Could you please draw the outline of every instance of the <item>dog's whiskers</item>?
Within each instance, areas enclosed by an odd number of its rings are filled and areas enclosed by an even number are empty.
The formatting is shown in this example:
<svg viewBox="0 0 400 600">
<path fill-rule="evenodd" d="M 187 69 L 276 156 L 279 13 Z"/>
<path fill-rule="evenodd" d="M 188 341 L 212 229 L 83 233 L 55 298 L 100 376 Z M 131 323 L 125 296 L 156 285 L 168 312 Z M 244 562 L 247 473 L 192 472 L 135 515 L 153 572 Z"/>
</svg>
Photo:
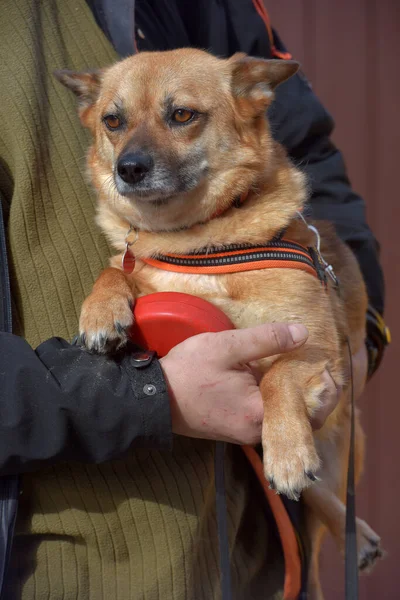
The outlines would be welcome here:
<svg viewBox="0 0 400 600">
<path fill-rule="evenodd" d="M 104 193 L 108 195 L 113 201 L 115 205 L 115 197 L 116 191 L 114 181 L 114 177 L 112 173 L 111 175 L 106 178 L 103 182 L 100 188 L 100 193 Z"/>
<path fill-rule="evenodd" d="M 104 194 L 108 197 L 114 209 L 118 198 L 118 194 L 115 185 L 114 180 L 114 176 L 115 175 L 111 174 L 104 180 L 99 189 L 99 194 Z"/>
</svg>

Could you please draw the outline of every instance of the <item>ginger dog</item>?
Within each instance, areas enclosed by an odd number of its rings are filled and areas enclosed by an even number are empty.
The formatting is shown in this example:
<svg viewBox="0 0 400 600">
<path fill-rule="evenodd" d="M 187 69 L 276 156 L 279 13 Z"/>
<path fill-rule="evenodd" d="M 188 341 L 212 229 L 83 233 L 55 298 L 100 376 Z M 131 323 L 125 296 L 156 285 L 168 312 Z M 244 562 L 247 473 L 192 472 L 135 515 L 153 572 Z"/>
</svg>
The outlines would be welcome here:
<svg viewBox="0 0 400 600">
<path fill-rule="evenodd" d="M 88 349 L 100 352 L 125 343 L 133 321 L 132 305 L 136 297 L 159 291 L 181 291 L 201 297 L 220 307 L 239 328 L 267 322 L 294 322 L 306 324 L 310 334 L 306 345 L 292 353 L 260 361 L 263 376 L 260 383 L 265 413 L 262 434 L 264 474 L 278 492 L 297 499 L 301 491 L 308 508 L 308 525 L 312 541 L 311 590 L 314 598 L 322 598 L 318 577 L 318 555 L 324 527 L 328 528 L 343 551 L 345 514 L 344 499 L 350 420 L 347 337 L 354 353 L 363 345 L 365 335 L 366 293 L 358 265 L 351 252 L 327 225 L 317 224 L 322 237 L 321 253 L 334 268 L 340 283 L 340 296 L 331 282 L 326 289 L 317 278 L 299 269 L 276 268 L 224 274 L 190 274 L 161 270 L 143 261 L 157 254 L 175 253 L 182 254 L 234 244 L 265 245 L 284 229 L 286 238 L 307 247 L 316 245 L 315 235 L 299 216 L 308 198 L 305 176 L 290 162 L 282 147 L 272 139 L 265 113 L 273 98 L 274 88 L 298 71 L 298 64 L 292 61 L 252 59 L 240 53 L 225 61 L 199 50 L 183 49 L 169 52 L 137 54 L 101 71 L 88 73 L 56 72 L 58 79 L 78 96 L 80 120 L 94 135 L 88 157 L 89 173 L 98 194 L 98 222 L 119 253 L 101 274 L 81 311 L 80 333 Z M 326 368 L 343 391 L 339 404 L 320 431 L 313 433 L 309 421 L 327 392 L 322 375 Z M 380 554 L 379 538 L 362 520 L 357 520 L 360 570 L 370 566 Z M 121 269 L 121 258 L 127 241 L 132 242 L 137 263 L 131 276 Z M 357 479 L 361 473 L 364 450 L 363 432 L 357 420 L 356 465 Z M 247 196 L 238 209 L 234 202 L 239 196 Z"/>
</svg>

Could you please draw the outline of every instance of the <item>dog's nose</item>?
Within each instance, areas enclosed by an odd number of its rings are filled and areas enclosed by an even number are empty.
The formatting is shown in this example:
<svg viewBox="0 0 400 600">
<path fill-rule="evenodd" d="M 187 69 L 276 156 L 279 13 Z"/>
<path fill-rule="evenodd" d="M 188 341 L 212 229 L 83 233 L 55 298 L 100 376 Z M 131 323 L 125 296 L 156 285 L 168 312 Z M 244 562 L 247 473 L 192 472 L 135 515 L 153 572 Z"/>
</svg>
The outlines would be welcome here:
<svg viewBox="0 0 400 600">
<path fill-rule="evenodd" d="M 129 184 L 135 184 L 143 179 L 153 166 L 153 160 L 149 154 L 135 153 L 130 153 L 123 156 L 118 160 L 117 171 L 123 181 Z"/>
</svg>

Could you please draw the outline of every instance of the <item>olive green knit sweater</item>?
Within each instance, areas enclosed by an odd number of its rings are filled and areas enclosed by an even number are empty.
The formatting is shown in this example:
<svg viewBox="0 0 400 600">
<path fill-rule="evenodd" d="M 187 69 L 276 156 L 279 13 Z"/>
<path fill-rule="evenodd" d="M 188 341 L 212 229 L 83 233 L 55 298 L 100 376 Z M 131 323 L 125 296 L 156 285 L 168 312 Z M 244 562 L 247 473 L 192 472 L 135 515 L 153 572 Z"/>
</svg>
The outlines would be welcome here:
<svg viewBox="0 0 400 600">
<path fill-rule="evenodd" d="M 96 24 L 84 0 L 3 0 L 1 4 L 0 38 L 0 191 L 5 202 L 15 330 L 34 345 L 55 334 L 69 339 L 76 333 L 81 303 L 109 256 L 109 248 L 94 223 L 94 198 L 84 178 L 87 136 L 79 124 L 73 97 L 52 78 L 54 68 L 86 69 L 111 63 L 117 56 Z M 27 600 L 114 600 L 145 599 L 208 600 L 219 597 L 219 575 L 213 481 L 213 443 L 176 438 L 173 452 L 135 451 L 127 458 L 99 466 L 64 464 L 24 476 L 16 536 L 6 597 Z M 275 594 L 282 579 L 281 557 L 272 527 L 268 527 L 258 492 L 239 449 L 230 448 L 227 458 L 228 506 L 235 595 L 241 599 L 266 599 Z"/>
</svg>

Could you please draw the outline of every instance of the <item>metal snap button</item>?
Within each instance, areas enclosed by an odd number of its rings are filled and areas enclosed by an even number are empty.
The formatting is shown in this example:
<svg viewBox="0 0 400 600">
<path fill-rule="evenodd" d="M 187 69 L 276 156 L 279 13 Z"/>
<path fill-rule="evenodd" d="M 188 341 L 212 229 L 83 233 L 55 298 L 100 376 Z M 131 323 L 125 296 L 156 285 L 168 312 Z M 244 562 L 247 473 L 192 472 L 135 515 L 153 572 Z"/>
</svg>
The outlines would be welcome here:
<svg viewBox="0 0 400 600">
<path fill-rule="evenodd" d="M 136 352 L 132 354 L 131 359 L 131 363 L 134 368 L 140 368 L 147 367 L 152 361 L 155 355 L 155 351 L 139 351 L 141 352 Z"/>
<path fill-rule="evenodd" d="M 143 392 L 147 395 L 151 396 L 156 394 L 156 390 L 157 391 L 155 386 L 151 384 L 146 384 L 143 388 Z"/>
<path fill-rule="evenodd" d="M 148 352 L 137 352 L 132 355 L 132 359 L 136 362 L 138 363 L 147 362 L 152 356 L 153 355 Z"/>
</svg>

